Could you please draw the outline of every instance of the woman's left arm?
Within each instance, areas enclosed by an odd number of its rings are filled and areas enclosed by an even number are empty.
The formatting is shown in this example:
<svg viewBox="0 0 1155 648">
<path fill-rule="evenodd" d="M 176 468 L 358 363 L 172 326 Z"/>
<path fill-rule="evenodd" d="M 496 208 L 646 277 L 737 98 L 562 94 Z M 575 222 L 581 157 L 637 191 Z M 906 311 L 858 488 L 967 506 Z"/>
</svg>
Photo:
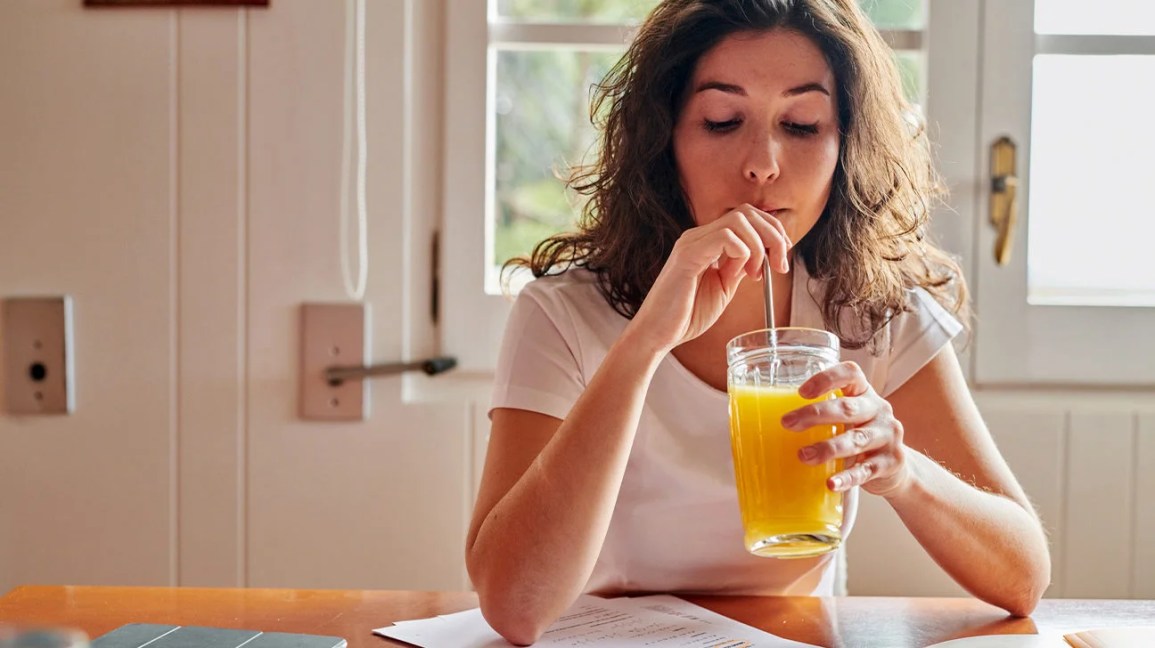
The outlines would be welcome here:
<svg viewBox="0 0 1155 648">
<path fill-rule="evenodd" d="M 1030 615 L 1050 582 L 1051 565 L 1046 535 L 1033 507 L 996 447 L 971 396 L 952 347 L 948 344 L 925 366 L 886 400 L 872 389 L 858 365 L 848 362 L 816 375 L 801 388 L 802 396 L 813 397 L 840 388 L 844 397 L 812 404 L 784 418 L 787 427 L 800 430 L 821 423 L 845 423 L 846 433 L 812 447 L 812 456 L 801 455 L 806 463 L 818 463 L 836 457 L 847 458 L 847 469 L 831 478 L 829 487 L 841 491 L 856 485 L 885 498 L 930 556 L 968 592 L 1015 615 Z"/>
</svg>

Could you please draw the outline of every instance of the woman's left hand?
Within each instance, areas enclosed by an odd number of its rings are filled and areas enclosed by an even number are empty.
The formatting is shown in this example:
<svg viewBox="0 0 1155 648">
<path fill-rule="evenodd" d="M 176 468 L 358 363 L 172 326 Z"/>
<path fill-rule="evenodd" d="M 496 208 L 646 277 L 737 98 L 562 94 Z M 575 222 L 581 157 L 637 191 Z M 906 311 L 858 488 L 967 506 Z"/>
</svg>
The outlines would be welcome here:
<svg viewBox="0 0 1155 648">
<path fill-rule="evenodd" d="M 830 477 L 827 482 L 829 489 L 842 492 L 857 485 L 876 495 L 887 496 L 900 491 L 910 478 L 910 468 L 906 460 L 902 424 L 895 418 L 890 403 L 876 393 L 857 363 L 847 361 L 811 376 L 799 389 L 800 396 L 811 399 L 839 389 L 843 396 L 813 403 L 785 415 L 781 421 L 788 430 L 802 431 L 817 425 L 844 424 L 845 432 L 823 442 L 803 447 L 799 452 L 799 459 L 811 466 L 839 458 L 845 459 L 844 470 Z"/>
</svg>

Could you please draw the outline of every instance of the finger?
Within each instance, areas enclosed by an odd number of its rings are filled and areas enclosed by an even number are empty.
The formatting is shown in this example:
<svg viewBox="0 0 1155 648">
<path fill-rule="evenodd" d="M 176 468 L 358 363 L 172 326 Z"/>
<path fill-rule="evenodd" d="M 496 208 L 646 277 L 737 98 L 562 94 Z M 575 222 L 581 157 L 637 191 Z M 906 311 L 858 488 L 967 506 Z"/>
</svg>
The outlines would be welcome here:
<svg viewBox="0 0 1155 648">
<path fill-rule="evenodd" d="M 888 475 L 893 471 L 896 462 L 894 458 L 884 453 L 878 453 L 866 457 L 848 468 L 830 477 L 827 481 L 827 487 L 836 492 L 845 491 L 855 486 L 861 486 L 866 483 L 881 476 Z"/>
<path fill-rule="evenodd" d="M 785 227 L 776 215 L 748 205 L 759 222 L 767 223 L 777 236 L 765 240 L 768 248 L 774 252 L 778 265 L 785 274 L 790 270 L 790 266 L 788 253 L 793 246 L 793 242 Z"/>
<path fill-rule="evenodd" d="M 736 288 L 742 277 L 745 273 L 744 268 L 745 264 L 745 260 L 740 258 L 732 258 L 726 257 L 719 265 L 718 272 L 723 284 L 724 289 L 727 294 L 731 294 Z"/>
<path fill-rule="evenodd" d="M 704 244 L 712 248 L 709 253 L 714 253 L 720 270 L 724 269 L 728 276 L 737 276 L 748 267 L 751 258 L 762 253 L 756 247 L 752 248 L 748 241 L 737 232 L 729 229 L 723 229 L 705 240 Z"/>
<path fill-rule="evenodd" d="M 854 425 L 867 423 L 876 418 L 880 409 L 879 399 L 864 397 L 838 397 L 812 403 L 788 413 L 782 417 L 782 424 L 785 428 L 796 431 L 802 431 L 818 425 L 847 424 Z"/>
<path fill-rule="evenodd" d="M 785 242 L 788 248 L 792 248 L 794 245 L 787 232 L 784 225 L 778 217 L 776 213 L 768 212 L 754 208 L 754 210 L 768 222 L 778 230 L 782 238 Z"/>
<path fill-rule="evenodd" d="M 750 257 L 751 251 L 748 245 L 736 232 L 724 227 L 704 232 L 695 232 L 693 239 L 685 235 L 680 239 L 671 258 L 676 256 L 678 265 L 685 271 L 697 277 L 709 267 L 714 266 L 720 269 L 727 264 L 727 260 L 738 259 L 743 267 Z"/>
<path fill-rule="evenodd" d="M 869 393 L 872 389 L 868 380 L 858 364 L 852 361 L 846 361 L 818 373 L 811 377 L 799 387 L 799 394 L 804 398 L 812 399 L 835 390 L 841 390 L 843 396 L 859 396 Z"/>
<path fill-rule="evenodd" d="M 836 459 L 853 457 L 885 447 L 892 442 L 893 436 L 884 429 L 868 426 L 853 428 L 828 440 L 801 448 L 798 454 L 800 459 L 805 463 L 815 465 Z"/>
<path fill-rule="evenodd" d="M 771 259 L 770 266 L 780 272 L 784 273 L 789 271 L 788 256 L 788 239 L 786 235 L 784 226 L 774 216 L 746 204 L 737 209 L 749 220 L 759 237 L 760 243 Z"/>
<path fill-rule="evenodd" d="M 755 277 L 760 276 L 763 259 L 765 255 L 765 245 L 752 217 L 739 210 L 735 210 L 730 212 L 719 221 L 721 227 L 726 227 L 735 232 L 751 250 L 751 254 L 746 266 L 746 274 Z"/>
</svg>

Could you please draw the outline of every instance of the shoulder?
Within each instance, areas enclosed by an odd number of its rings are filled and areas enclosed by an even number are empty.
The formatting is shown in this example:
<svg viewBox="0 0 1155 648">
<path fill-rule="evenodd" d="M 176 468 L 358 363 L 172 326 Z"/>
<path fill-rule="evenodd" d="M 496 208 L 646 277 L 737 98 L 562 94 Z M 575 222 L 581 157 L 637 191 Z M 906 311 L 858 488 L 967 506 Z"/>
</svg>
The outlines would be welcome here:
<svg viewBox="0 0 1155 648">
<path fill-rule="evenodd" d="M 592 272 L 583 268 L 573 268 L 561 273 L 538 277 L 528 282 L 521 290 L 518 299 L 524 297 L 538 302 L 549 303 L 584 301 L 588 300 L 591 296 L 599 296 L 597 276 Z"/>
<path fill-rule="evenodd" d="M 518 294 L 508 319 L 495 374 L 492 407 L 507 407 L 539 412 L 558 418 L 564 418 L 614 339 L 618 336 L 625 320 L 601 297 L 596 275 L 584 269 L 573 269 L 561 274 L 541 277 L 526 284 Z"/>
<path fill-rule="evenodd" d="M 574 268 L 560 274 L 539 277 L 526 284 L 518 294 L 515 310 L 532 304 L 537 307 L 556 323 L 560 318 L 574 322 L 603 320 L 618 315 L 600 293 L 597 275 L 583 268 Z"/>
<path fill-rule="evenodd" d="M 923 287 L 906 288 L 903 307 L 895 310 L 882 326 L 873 331 L 863 330 L 864 323 L 848 308 L 839 313 L 841 331 L 850 333 L 853 339 L 870 341 L 861 346 L 844 347 L 841 358 L 858 363 L 878 393 L 885 397 L 897 389 L 929 362 L 963 330 L 964 326 Z M 799 286 L 806 286 L 801 293 L 800 314 L 805 316 L 800 325 L 825 328 L 820 305 L 826 294 L 827 282 L 820 279 L 803 277 Z"/>
<path fill-rule="evenodd" d="M 964 328 L 961 322 L 925 289 L 920 286 L 906 289 L 907 308 L 894 316 L 888 324 L 892 348 L 896 341 L 912 336 L 918 336 L 934 331 L 945 333 L 950 339 L 959 334 Z"/>
<path fill-rule="evenodd" d="M 916 336 L 928 328 L 941 327 L 953 337 L 963 330 L 963 326 L 955 316 L 945 308 L 924 288 L 915 286 L 906 288 L 902 307 L 896 309 L 880 324 L 867 329 L 868 324 L 859 317 L 851 307 L 844 307 L 837 313 L 838 321 L 836 330 L 842 331 L 846 340 L 869 340 L 867 345 L 880 355 L 886 355 L 896 342 L 909 336 Z M 795 325 L 817 328 L 830 328 L 830 323 L 825 321 L 824 306 L 828 292 L 830 280 L 811 276 L 803 264 L 798 264 L 795 275 L 793 308 Z"/>
<path fill-rule="evenodd" d="M 597 338 L 612 337 L 624 327 L 625 319 L 612 308 L 600 292 L 597 274 L 583 268 L 574 268 L 560 274 L 543 276 L 530 281 L 519 292 L 510 315 L 510 322 L 519 324 L 510 329 L 516 335 L 538 335 L 545 328 L 554 329 L 572 346 L 581 345 L 592 336 Z"/>
<path fill-rule="evenodd" d="M 884 367 L 882 385 L 875 385 L 881 395 L 887 396 L 895 391 L 931 361 L 963 331 L 963 325 L 927 291 L 920 287 L 907 289 L 907 308 L 894 315 L 880 334 L 876 351 L 881 356 Z"/>
</svg>

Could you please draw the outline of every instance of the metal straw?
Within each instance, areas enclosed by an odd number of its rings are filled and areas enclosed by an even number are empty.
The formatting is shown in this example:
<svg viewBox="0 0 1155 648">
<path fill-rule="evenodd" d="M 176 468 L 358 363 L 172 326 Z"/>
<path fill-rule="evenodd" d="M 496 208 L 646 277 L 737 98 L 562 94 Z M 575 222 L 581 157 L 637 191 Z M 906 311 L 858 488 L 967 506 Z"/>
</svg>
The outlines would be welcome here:
<svg viewBox="0 0 1155 648">
<path fill-rule="evenodd" d="M 763 260 L 763 281 L 764 293 L 765 315 L 765 322 L 766 326 L 770 331 L 771 347 L 776 346 L 776 340 L 772 284 L 771 275 L 767 253 Z"/>
<path fill-rule="evenodd" d="M 772 282 L 767 253 L 763 260 L 763 278 L 765 313 L 765 321 L 768 332 L 768 338 L 771 356 L 769 366 L 768 384 L 777 385 L 777 374 L 780 367 L 780 361 L 777 350 L 777 337 L 774 314 Z"/>
</svg>

